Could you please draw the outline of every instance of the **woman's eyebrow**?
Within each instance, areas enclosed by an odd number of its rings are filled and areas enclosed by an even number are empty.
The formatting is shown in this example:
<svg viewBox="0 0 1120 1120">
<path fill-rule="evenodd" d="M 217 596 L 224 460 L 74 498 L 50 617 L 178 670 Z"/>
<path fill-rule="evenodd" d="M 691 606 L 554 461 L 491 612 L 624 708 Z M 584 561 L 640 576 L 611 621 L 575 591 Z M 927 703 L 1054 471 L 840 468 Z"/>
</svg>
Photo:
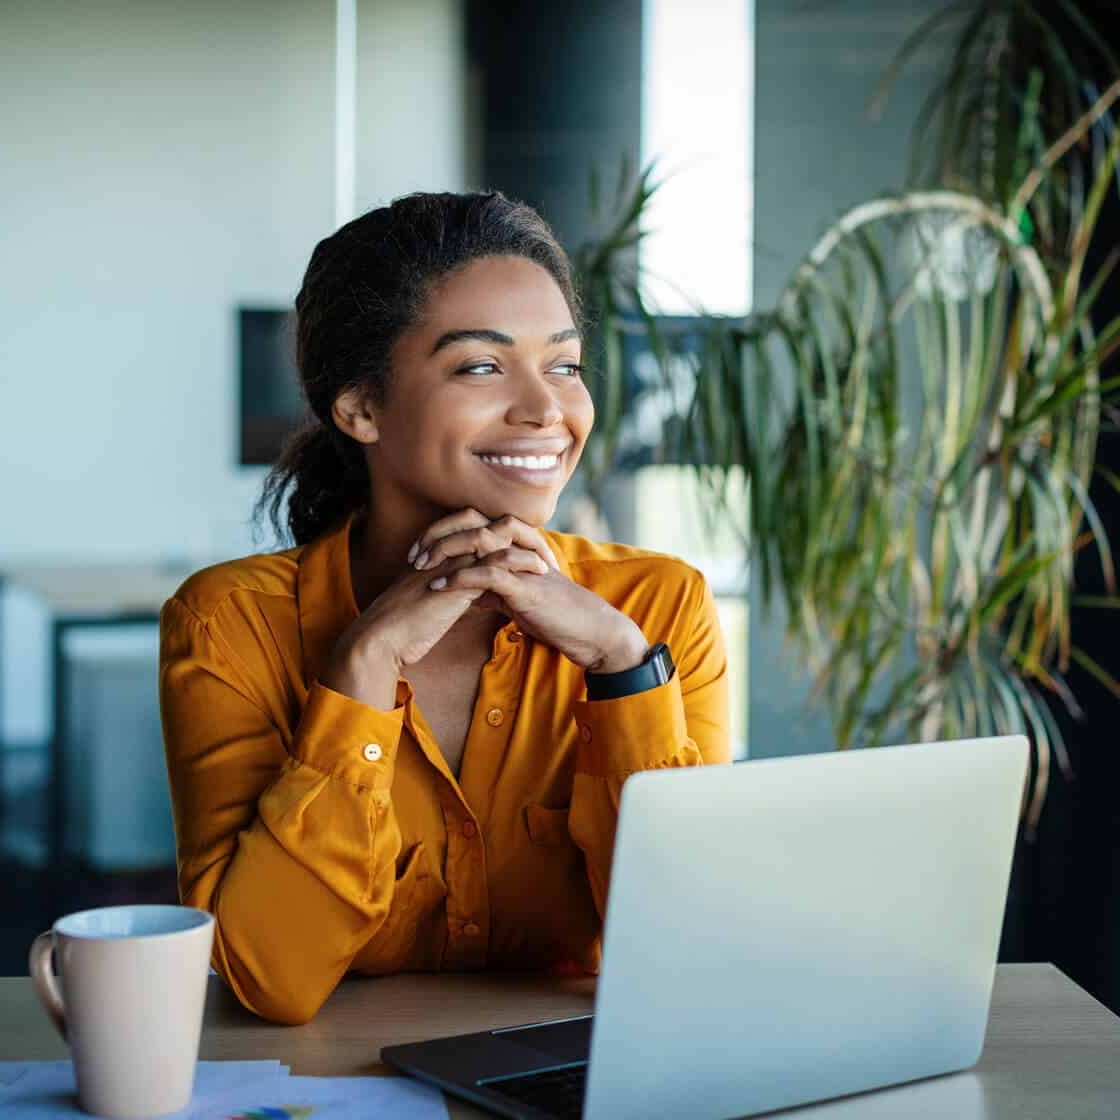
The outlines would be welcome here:
<svg viewBox="0 0 1120 1120">
<path fill-rule="evenodd" d="M 463 340 L 479 340 L 506 346 L 514 346 L 514 339 L 510 336 L 495 330 L 484 328 L 450 330 L 441 335 L 432 348 L 430 356 L 438 352 L 441 348 Z M 580 337 L 578 329 L 568 328 L 552 334 L 546 342 L 551 345 Z"/>
</svg>

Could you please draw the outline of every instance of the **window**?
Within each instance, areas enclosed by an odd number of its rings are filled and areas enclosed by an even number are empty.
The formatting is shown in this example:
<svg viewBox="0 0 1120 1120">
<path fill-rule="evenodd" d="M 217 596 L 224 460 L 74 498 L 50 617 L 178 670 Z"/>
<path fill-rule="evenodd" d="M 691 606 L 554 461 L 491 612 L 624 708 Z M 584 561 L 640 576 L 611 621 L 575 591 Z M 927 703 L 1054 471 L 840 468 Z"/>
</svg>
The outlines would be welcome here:
<svg viewBox="0 0 1120 1120">
<path fill-rule="evenodd" d="M 696 5 L 673 0 L 645 0 L 643 11 L 642 164 L 656 159 L 663 184 L 651 204 L 647 235 L 641 250 L 641 265 L 650 278 L 649 295 L 660 313 L 694 314 L 701 309 L 711 314 L 745 315 L 751 303 L 753 199 L 753 0 L 704 0 Z"/>
</svg>

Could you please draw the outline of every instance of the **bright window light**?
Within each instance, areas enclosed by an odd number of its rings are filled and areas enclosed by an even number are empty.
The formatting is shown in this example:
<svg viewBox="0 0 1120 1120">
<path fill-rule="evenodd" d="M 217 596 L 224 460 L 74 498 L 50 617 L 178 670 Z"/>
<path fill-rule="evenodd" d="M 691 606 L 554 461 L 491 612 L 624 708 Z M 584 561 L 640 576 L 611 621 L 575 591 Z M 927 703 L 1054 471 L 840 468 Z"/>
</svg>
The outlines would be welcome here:
<svg viewBox="0 0 1120 1120">
<path fill-rule="evenodd" d="M 657 159 L 660 179 L 669 176 L 650 207 L 640 261 L 647 278 L 646 291 L 657 311 L 666 314 L 714 313 L 740 316 L 749 310 L 752 298 L 753 166 L 754 0 L 643 0 L 642 163 Z"/>
</svg>

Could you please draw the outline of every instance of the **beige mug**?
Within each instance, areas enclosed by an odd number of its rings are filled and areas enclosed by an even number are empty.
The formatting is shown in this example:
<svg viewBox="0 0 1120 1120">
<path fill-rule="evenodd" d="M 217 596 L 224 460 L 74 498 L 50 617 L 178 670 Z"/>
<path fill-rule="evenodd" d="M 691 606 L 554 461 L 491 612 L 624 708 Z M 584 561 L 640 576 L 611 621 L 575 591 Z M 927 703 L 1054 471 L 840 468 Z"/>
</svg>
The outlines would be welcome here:
<svg viewBox="0 0 1120 1120">
<path fill-rule="evenodd" d="M 97 1116 L 115 1118 L 156 1117 L 185 1108 L 190 1102 L 197 1059 L 214 925 L 212 914 L 189 907 L 165 905 L 129 905 L 88 910 L 64 916 L 34 941 L 28 957 L 32 983 L 46 1011 L 71 1049 L 80 1107 Z M 52 948 L 59 977 L 51 969 Z"/>
</svg>

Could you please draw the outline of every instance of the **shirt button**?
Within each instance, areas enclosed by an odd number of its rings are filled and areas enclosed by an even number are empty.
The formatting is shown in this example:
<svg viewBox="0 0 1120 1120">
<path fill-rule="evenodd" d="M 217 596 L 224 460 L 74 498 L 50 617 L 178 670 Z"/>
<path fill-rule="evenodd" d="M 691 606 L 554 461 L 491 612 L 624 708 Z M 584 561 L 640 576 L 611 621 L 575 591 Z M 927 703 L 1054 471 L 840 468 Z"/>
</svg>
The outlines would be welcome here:
<svg viewBox="0 0 1120 1120">
<path fill-rule="evenodd" d="M 382 747 L 376 743 L 369 743 L 363 749 L 363 757 L 370 762 L 377 762 L 382 758 L 383 754 Z"/>
<path fill-rule="evenodd" d="M 592 739 L 592 729 L 587 725 L 580 725 L 580 737 L 584 743 L 589 743 Z"/>
<path fill-rule="evenodd" d="M 474 823 L 470 821 L 466 821 L 462 827 L 462 835 L 468 839 L 472 838 L 477 834 L 477 829 Z"/>
<path fill-rule="evenodd" d="M 509 641 L 512 643 L 519 643 L 522 639 L 523 635 L 519 630 L 515 630 L 509 633 Z"/>
<path fill-rule="evenodd" d="M 489 725 L 496 727 L 500 726 L 504 720 L 504 712 L 499 708 L 495 707 L 490 709 L 486 714 L 486 719 Z"/>
<path fill-rule="evenodd" d="M 464 926 L 463 931 L 465 935 L 473 937 L 478 935 L 480 931 L 479 927 L 474 922 L 469 922 Z"/>
</svg>

